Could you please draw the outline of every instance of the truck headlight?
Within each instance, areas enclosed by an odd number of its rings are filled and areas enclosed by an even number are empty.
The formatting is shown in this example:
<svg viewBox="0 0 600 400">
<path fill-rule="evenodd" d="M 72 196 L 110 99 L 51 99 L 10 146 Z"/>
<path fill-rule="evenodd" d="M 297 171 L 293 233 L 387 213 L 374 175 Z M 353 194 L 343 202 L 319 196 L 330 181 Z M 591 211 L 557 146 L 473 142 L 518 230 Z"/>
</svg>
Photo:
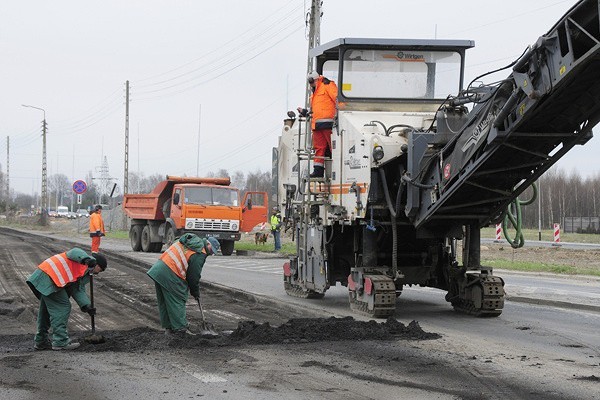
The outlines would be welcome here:
<svg viewBox="0 0 600 400">
<path fill-rule="evenodd" d="M 238 229 L 238 225 L 235 223 L 234 222 L 231 226 L 232 231 L 233 230 L 237 230 Z"/>
<path fill-rule="evenodd" d="M 373 152 L 373 157 L 375 161 L 380 161 L 382 158 L 383 160 L 384 154 L 383 147 L 379 145 L 378 145 L 374 147 Z"/>
<path fill-rule="evenodd" d="M 186 222 L 186 227 L 187 229 L 191 229 L 195 226 L 194 225 L 193 221 L 190 221 Z"/>
</svg>

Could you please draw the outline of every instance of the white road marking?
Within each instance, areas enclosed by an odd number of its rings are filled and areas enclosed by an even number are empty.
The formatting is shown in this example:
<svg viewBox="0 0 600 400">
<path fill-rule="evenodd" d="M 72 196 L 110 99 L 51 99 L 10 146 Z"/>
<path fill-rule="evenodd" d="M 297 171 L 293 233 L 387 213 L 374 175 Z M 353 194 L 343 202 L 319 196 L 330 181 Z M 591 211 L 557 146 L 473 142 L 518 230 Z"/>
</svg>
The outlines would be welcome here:
<svg viewBox="0 0 600 400">
<path fill-rule="evenodd" d="M 227 319 L 233 319 L 240 320 L 247 319 L 242 316 L 238 314 L 233 313 L 221 310 L 214 310 L 210 309 L 212 310 L 206 310 L 206 312 L 212 314 L 223 317 Z"/>
<path fill-rule="evenodd" d="M 239 270 L 254 272 L 259 272 L 275 274 L 282 274 L 283 270 L 281 267 L 266 267 L 262 266 L 256 267 L 250 267 L 246 266 L 242 267 L 227 265 L 214 265 L 210 267 Z"/>
<path fill-rule="evenodd" d="M 172 365 L 176 367 L 184 372 L 192 376 L 200 381 L 204 383 L 221 383 L 228 381 L 224 378 L 215 374 L 209 373 L 199 370 L 197 366 L 189 365 L 184 365 L 179 363 L 175 363 Z"/>
</svg>

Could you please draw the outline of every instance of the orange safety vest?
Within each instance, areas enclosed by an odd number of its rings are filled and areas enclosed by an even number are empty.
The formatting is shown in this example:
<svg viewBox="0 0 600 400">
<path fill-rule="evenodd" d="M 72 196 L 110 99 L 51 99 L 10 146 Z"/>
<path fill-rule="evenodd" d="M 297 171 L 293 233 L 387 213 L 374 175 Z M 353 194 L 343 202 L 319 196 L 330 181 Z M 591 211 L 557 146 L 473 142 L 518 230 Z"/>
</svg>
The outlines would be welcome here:
<svg viewBox="0 0 600 400">
<path fill-rule="evenodd" d="M 188 262 L 191 256 L 196 253 L 196 252 L 186 248 L 181 242 L 177 242 L 172 245 L 161 255 L 160 260 L 164 262 L 177 276 L 184 280 L 186 279 L 187 270 L 188 266 Z"/>
<path fill-rule="evenodd" d="M 65 286 L 69 283 L 74 282 L 86 274 L 88 267 L 85 265 L 68 259 L 65 252 L 53 256 L 47 259 L 38 266 L 43 272 L 50 276 L 56 286 L 63 288 Z"/>
<path fill-rule="evenodd" d="M 101 216 L 102 215 L 95 212 L 90 215 L 89 231 L 90 233 L 94 233 L 98 231 L 98 229 L 101 233 L 105 233 L 105 229 L 103 220 Z"/>
<path fill-rule="evenodd" d="M 338 88 L 334 81 L 330 81 L 327 84 L 323 82 L 323 78 L 321 75 L 317 81 L 315 90 L 312 94 L 310 100 L 310 105 L 312 113 L 311 129 L 315 130 L 315 126 L 318 121 L 324 119 L 328 120 L 333 119 L 336 113 L 336 105 Z"/>
</svg>

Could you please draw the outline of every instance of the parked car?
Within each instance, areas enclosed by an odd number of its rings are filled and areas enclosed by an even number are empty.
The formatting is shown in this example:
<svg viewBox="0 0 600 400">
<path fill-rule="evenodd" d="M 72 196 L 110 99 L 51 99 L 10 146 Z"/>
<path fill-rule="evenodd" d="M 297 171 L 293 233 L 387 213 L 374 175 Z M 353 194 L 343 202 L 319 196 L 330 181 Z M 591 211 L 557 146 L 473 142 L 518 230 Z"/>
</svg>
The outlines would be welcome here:
<svg viewBox="0 0 600 400">
<path fill-rule="evenodd" d="M 75 211 L 77 217 L 89 217 L 89 213 L 87 209 L 77 209 L 76 212 Z"/>
<path fill-rule="evenodd" d="M 76 219 L 78 217 L 76 213 L 77 212 L 69 212 L 67 216 L 68 219 Z"/>
<path fill-rule="evenodd" d="M 69 212 L 69 208 L 66 206 L 58 206 L 57 209 L 57 217 L 65 218 L 68 217 Z"/>
</svg>

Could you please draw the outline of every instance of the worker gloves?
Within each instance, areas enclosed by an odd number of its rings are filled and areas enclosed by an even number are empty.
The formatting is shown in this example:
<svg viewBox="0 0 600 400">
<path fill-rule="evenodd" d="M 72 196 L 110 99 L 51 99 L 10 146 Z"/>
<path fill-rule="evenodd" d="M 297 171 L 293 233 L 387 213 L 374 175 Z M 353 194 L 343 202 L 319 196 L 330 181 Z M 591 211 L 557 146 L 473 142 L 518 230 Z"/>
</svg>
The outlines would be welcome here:
<svg viewBox="0 0 600 400">
<path fill-rule="evenodd" d="M 86 305 L 82 307 L 81 308 L 82 311 L 87 313 L 91 316 L 94 316 L 96 313 L 96 308 L 89 305 Z"/>
<path fill-rule="evenodd" d="M 106 235 L 99 230 L 96 231 L 96 236 L 98 237 L 102 237 Z"/>
</svg>

